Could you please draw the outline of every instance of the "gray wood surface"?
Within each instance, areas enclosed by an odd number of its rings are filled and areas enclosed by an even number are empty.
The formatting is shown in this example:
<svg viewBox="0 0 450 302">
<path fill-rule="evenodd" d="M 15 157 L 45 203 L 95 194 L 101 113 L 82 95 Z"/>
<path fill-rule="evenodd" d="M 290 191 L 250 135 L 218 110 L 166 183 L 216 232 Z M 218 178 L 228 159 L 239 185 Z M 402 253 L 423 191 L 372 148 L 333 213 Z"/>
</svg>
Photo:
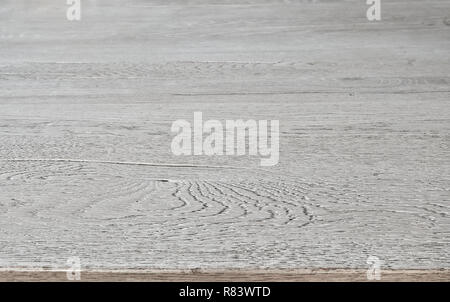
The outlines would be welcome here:
<svg viewBox="0 0 450 302">
<path fill-rule="evenodd" d="M 450 0 L 418 1 L 382 0 L 382 21 L 368 22 L 365 1 L 283 1 L 279 0 L 213 1 L 82 1 L 82 21 L 67 22 L 65 1 L 0 1 L 0 267 L 64 266 L 68 256 L 80 256 L 84 268 L 307 268 L 365 268 L 368 255 L 378 256 L 387 268 L 450 268 L 450 223 Z M 171 123 L 178 119 L 192 120 L 194 111 L 202 111 L 205 119 L 280 119 L 280 162 L 277 166 L 261 168 L 256 157 L 176 157 L 170 153 Z"/>
</svg>

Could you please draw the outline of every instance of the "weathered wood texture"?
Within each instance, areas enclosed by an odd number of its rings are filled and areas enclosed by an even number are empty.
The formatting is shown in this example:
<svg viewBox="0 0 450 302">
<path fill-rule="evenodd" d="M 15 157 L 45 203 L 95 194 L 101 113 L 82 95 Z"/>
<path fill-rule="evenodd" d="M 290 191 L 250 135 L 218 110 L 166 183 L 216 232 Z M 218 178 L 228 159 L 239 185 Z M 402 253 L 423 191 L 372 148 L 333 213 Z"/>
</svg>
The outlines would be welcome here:
<svg viewBox="0 0 450 302">
<path fill-rule="evenodd" d="M 285 270 L 275 269 L 238 269 L 212 270 L 196 269 L 193 270 L 118 270 L 85 271 L 81 272 L 79 281 L 86 282 L 106 281 L 107 282 L 138 282 L 142 281 L 151 282 L 321 282 L 325 281 L 332 282 L 368 282 L 366 269 L 289 269 Z M 382 270 L 382 278 L 378 281 L 387 282 L 442 282 L 450 280 L 450 270 L 440 269 L 427 269 L 425 270 Z M 68 281 L 73 282 L 76 280 L 67 280 L 67 271 L 59 271 L 43 270 L 39 271 L 33 270 L 29 271 L 17 269 L 13 271 L 0 271 L 0 281 L 38 282 L 44 280 L 52 282 L 56 281 L 61 282 Z M 377 282 L 377 280 L 370 280 L 370 282 Z"/>
<path fill-rule="evenodd" d="M 204 268 L 365 268 L 368 255 L 380 257 L 384 268 L 450 268 L 450 224 L 450 1 L 382 1 L 382 21 L 367 22 L 365 1 L 143 1 L 82 1 L 82 21 L 67 22 L 65 1 L 11 1 L 2 1 L 0 7 L 0 263 L 2 267 L 64 266 L 68 256 L 80 256 L 83 267 L 175 269 Z M 205 119 L 280 119 L 280 163 L 275 167 L 260 169 L 258 157 L 175 157 L 170 153 L 171 123 L 178 119 L 192 119 L 194 111 L 202 111 Z"/>
</svg>

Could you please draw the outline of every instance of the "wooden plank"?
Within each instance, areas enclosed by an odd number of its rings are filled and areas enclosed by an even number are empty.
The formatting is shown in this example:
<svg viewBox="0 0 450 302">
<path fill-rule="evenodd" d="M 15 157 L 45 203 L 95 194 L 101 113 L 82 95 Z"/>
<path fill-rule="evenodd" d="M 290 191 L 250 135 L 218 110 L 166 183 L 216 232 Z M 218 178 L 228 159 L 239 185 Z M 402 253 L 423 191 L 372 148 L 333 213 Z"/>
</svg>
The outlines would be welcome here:
<svg viewBox="0 0 450 302">
<path fill-rule="evenodd" d="M 450 45 L 448 1 L 382 1 L 382 21 L 368 22 L 364 1 L 171 1 L 83 1 L 81 22 L 67 22 L 64 3 L 41 1 L 5 1 L 0 10 L 0 223 L 0 267 L 9 268 L 53 266 L 64 267 L 68 256 L 78 255 L 85 269 L 220 269 L 367 268 L 367 256 L 378 256 L 386 269 L 438 269 L 450 267 L 449 249 L 450 117 Z M 176 157 L 170 151 L 171 123 L 178 119 L 192 120 L 194 111 L 202 111 L 205 119 L 280 119 L 280 163 L 274 167 L 261 167 L 258 157 L 196 156 Z"/>
<path fill-rule="evenodd" d="M 94 271 L 82 272 L 80 281 L 87 282 L 94 282 L 98 281 L 107 282 L 139 282 L 143 281 L 150 282 L 264 282 L 322 282 L 325 280 L 331 282 L 367 282 L 366 271 L 361 269 L 300 269 L 282 270 L 267 269 L 263 270 L 186 270 L 172 271 L 168 270 L 132 271 Z M 383 282 L 444 282 L 449 280 L 449 270 L 383 270 Z M 51 282 L 62 282 L 67 281 L 67 273 L 63 271 L 17 271 L 0 272 L 0 281 L 33 282 L 38 282 L 44 280 Z"/>
</svg>

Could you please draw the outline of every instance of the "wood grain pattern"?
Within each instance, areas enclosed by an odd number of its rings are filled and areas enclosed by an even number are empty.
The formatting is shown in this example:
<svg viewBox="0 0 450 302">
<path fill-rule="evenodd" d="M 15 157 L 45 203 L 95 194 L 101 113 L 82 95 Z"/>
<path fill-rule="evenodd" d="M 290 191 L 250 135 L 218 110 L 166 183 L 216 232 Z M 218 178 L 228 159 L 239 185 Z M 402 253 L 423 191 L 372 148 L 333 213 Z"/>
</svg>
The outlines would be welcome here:
<svg viewBox="0 0 450 302">
<path fill-rule="evenodd" d="M 100 281 L 113 282 L 321 282 L 325 281 L 332 282 L 368 282 L 365 269 L 290 269 L 286 270 L 278 269 L 263 269 L 257 270 L 253 269 L 207 270 L 196 270 L 138 270 L 118 271 L 110 270 L 82 271 L 81 278 L 81 282 L 96 282 Z M 426 270 L 382 270 L 382 282 L 444 282 L 449 280 L 450 271 L 441 269 L 437 270 L 428 269 Z M 0 281 L 33 282 L 38 282 L 45 280 L 52 282 L 67 282 L 67 273 L 64 271 L 55 271 L 47 270 L 37 271 L 15 270 L 4 272 L 0 271 Z M 69 282 L 76 282 L 74 279 Z M 379 282 L 375 280 L 369 282 Z"/>
<path fill-rule="evenodd" d="M 0 267 L 64 266 L 68 256 L 79 256 L 85 269 L 221 269 L 366 268 L 369 254 L 381 258 L 385 269 L 441 269 L 450 267 L 450 152 L 450 3 L 446 1 L 382 1 L 382 21 L 367 22 L 365 1 L 230 1 L 83 1 L 81 22 L 70 22 L 65 19 L 65 1 L 7 1 L 0 5 Z M 192 120 L 194 111 L 202 111 L 205 119 L 280 119 L 280 164 L 270 168 L 260 168 L 258 157 L 177 157 L 170 154 L 171 123 L 178 119 Z"/>
</svg>

